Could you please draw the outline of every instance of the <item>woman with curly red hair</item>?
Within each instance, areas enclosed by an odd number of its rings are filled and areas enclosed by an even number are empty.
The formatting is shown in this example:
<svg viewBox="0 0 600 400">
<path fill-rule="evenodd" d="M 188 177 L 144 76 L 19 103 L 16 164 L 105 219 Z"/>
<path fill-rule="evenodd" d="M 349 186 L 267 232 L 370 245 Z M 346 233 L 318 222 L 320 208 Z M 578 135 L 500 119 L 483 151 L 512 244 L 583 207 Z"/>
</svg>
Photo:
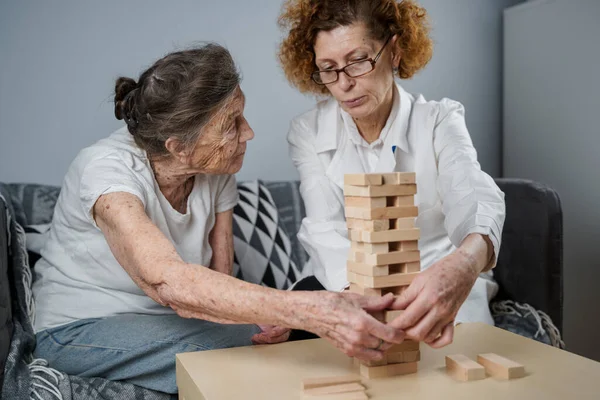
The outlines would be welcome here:
<svg viewBox="0 0 600 400">
<path fill-rule="evenodd" d="M 313 109 L 292 120 L 288 138 L 291 157 L 301 177 L 301 191 L 307 213 L 298 236 L 309 254 L 315 283 L 335 292 L 347 288 L 346 263 L 349 245 L 344 212 L 343 178 L 346 173 L 416 171 L 418 192 L 415 198 L 419 213 L 416 223 L 421 231 L 420 247 L 422 272 L 396 300 L 392 308 L 407 310 L 391 324 L 411 337 L 440 348 L 452 342 L 454 325 L 460 322 L 480 321 L 493 324 L 488 303 L 498 290 L 490 270 L 495 265 L 499 250 L 505 213 L 504 195 L 489 176 L 481 170 L 465 121 L 463 106 L 454 100 L 428 101 L 421 95 L 407 93 L 395 79 L 409 79 L 427 64 L 433 54 L 426 11 L 412 0 L 289 0 L 280 19 L 280 25 L 288 32 L 280 47 L 280 60 L 288 80 L 302 92 L 328 96 Z"/>
</svg>

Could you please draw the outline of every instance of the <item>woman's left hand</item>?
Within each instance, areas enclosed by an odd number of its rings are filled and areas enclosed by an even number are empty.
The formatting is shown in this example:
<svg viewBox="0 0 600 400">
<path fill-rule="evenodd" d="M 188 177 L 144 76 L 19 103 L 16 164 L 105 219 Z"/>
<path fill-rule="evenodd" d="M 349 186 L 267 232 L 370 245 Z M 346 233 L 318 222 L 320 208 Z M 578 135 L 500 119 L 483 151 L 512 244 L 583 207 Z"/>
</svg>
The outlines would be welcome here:
<svg viewBox="0 0 600 400">
<path fill-rule="evenodd" d="M 288 340 L 291 332 L 290 328 L 279 327 L 281 326 L 265 325 L 258 325 L 262 332 L 254 335 L 253 334 L 252 341 L 255 345 L 264 344 L 274 344 L 284 342 Z"/>
<path fill-rule="evenodd" d="M 452 343 L 454 330 L 454 320 L 460 307 L 468 296 L 478 276 L 479 272 L 471 259 L 460 252 L 455 252 L 438 261 L 419 274 L 410 285 L 395 301 L 390 308 L 405 311 L 389 324 L 394 327 L 405 331 L 407 338 L 425 342 L 436 349 Z"/>
</svg>

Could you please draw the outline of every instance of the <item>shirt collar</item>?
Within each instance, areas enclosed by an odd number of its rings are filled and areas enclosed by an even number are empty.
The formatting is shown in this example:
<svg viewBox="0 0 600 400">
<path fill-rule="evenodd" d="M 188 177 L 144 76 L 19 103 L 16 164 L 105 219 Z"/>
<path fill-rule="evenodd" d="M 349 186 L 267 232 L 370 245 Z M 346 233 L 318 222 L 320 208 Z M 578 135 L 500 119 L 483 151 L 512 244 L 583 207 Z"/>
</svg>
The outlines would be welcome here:
<svg viewBox="0 0 600 400">
<path fill-rule="evenodd" d="M 334 98 L 329 98 L 320 109 L 318 116 L 318 127 L 317 138 L 315 145 L 317 152 L 322 152 L 338 149 L 338 139 L 342 138 L 344 131 L 348 133 L 349 140 L 356 144 L 366 143 L 359 133 L 353 120 L 346 112 L 342 110 L 338 103 Z M 390 146 L 395 146 L 408 153 L 408 144 L 407 135 L 408 123 L 412 106 L 412 100 L 410 96 L 399 84 L 394 84 L 394 99 L 391 113 L 382 131 L 380 138 L 371 144 L 372 146 L 380 141 Z"/>
</svg>

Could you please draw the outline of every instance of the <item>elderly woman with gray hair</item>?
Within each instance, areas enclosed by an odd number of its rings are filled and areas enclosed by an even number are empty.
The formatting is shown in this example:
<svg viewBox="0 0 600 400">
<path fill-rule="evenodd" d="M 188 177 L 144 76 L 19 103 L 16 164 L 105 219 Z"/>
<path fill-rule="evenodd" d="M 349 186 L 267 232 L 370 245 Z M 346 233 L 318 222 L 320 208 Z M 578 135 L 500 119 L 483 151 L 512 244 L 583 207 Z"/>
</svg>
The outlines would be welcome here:
<svg viewBox="0 0 600 400">
<path fill-rule="evenodd" d="M 233 255 L 232 210 L 238 200 L 234 175 L 241 168 L 247 143 L 255 135 L 243 115 L 245 99 L 239 85 L 240 78 L 229 52 L 213 43 L 198 48 L 169 54 L 145 71 L 138 80 L 119 78 L 116 83 L 115 115 L 126 122 L 126 126 L 80 152 L 68 170 L 55 210 L 51 230 L 36 269 L 37 278 L 34 287 L 37 315 L 35 326 L 37 339 L 36 356 L 47 359 L 51 366 L 70 374 L 127 381 L 154 390 L 175 393 L 175 353 L 286 341 L 290 328 L 317 333 L 350 355 L 365 359 L 381 359 L 383 349 L 379 343 L 401 343 L 405 333 L 377 321 L 369 313 L 389 307 L 394 298 L 367 298 L 355 294 L 320 291 L 280 291 L 244 282 L 231 276 Z"/>
</svg>

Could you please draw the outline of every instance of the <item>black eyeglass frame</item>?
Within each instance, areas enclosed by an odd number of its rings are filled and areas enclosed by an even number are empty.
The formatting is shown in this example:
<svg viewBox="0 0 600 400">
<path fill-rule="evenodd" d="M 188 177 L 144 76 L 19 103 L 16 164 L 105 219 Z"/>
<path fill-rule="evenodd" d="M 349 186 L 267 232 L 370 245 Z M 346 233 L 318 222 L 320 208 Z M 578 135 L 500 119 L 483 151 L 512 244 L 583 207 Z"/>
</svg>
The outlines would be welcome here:
<svg viewBox="0 0 600 400">
<path fill-rule="evenodd" d="M 392 35 L 390 35 L 378 53 L 374 58 L 368 58 L 364 60 L 357 61 L 346 65 L 342 68 L 329 70 L 319 70 L 315 71 L 311 74 L 311 78 L 316 84 L 321 85 L 326 85 L 334 83 L 338 81 L 340 72 L 344 72 L 348 77 L 355 78 L 363 76 L 371 72 L 375 69 L 376 64 L 382 53 L 392 37 Z M 368 62 L 372 65 L 370 70 L 355 76 L 351 75 L 345 70 L 353 65 Z M 324 83 L 320 78 L 320 72 L 336 72 L 336 79 L 330 82 Z"/>
</svg>

